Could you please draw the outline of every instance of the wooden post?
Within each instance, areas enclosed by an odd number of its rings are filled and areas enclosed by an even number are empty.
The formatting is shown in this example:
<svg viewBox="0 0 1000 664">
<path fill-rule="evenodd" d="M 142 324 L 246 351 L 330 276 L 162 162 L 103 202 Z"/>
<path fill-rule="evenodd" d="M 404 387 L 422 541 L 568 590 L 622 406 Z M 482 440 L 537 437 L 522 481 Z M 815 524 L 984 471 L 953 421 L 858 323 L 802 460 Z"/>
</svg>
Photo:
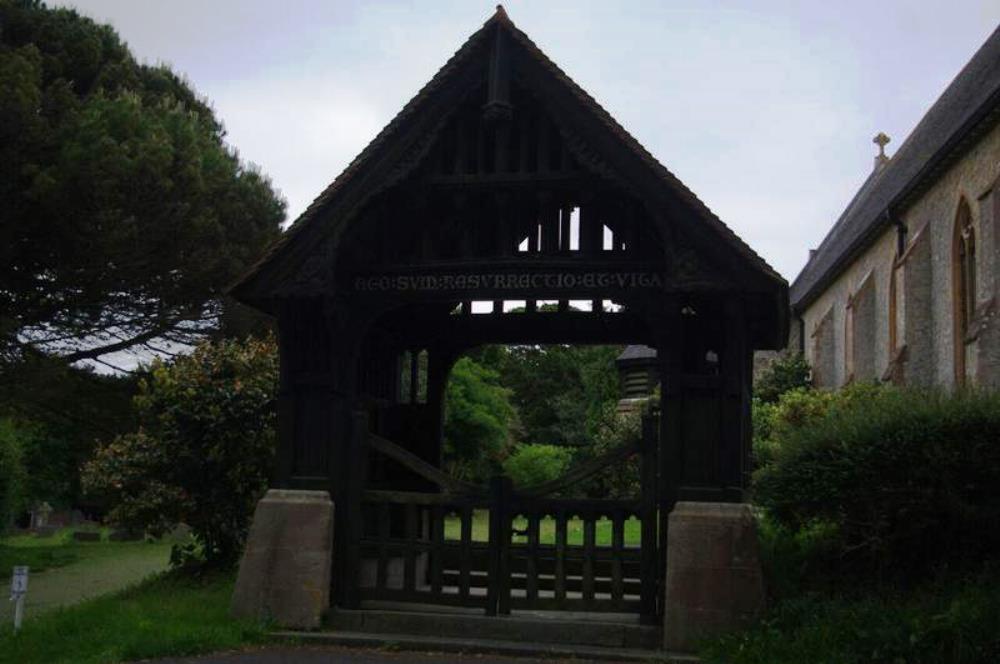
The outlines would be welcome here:
<svg viewBox="0 0 1000 664">
<path fill-rule="evenodd" d="M 512 489 L 512 481 L 506 476 L 495 476 L 491 478 L 490 489 L 491 498 L 489 528 L 490 532 L 489 541 L 490 557 L 486 615 L 506 615 L 510 613 L 510 575 L 509 570 L 510 516 L 508 512 Z"/>
<path fill-rule="evenodd" d="M 657 548 L 657 508 L 659 500 L 659 489 L 657 481 L 658 464 L 657 455 L 658 437 L 657 432 L 658 422 L 656 416 L 644 415 L 642 419 L 641 490 L 641 547 L 640 568 L 641 590 L 640 594 L 641 606 L 641 621 L 646 624 L 655 624 L 657 613 L 656 602 L 659 576 Z"/>
<path fill-rule="evenodd" d="M 360 547 L 362 535 L 362 496 L 364 488 L 365 474 L 366 441 L 368 433 L 368 413 L 362 410 L 352 412 L 350 437 L 345 456 L 351 465 L 352 472 L 348 473 L 345 497 L 348 503 L 345 510 L 347 521 L 342 531 L 347 539 L 346 551 L 348 558 L 344 567 L 345 575 L 341 580 L 343 584 L 342 596 L 345 608 L 356 608 L 360 605 L 359 584 L 361 562 Z"/>
<path fill-rule="evenodd" d="M 682 356 L 684 344 L 681 314 L 681 304 L 675 296 L 664 301 L 665 310 L 663 318 L 658 323 L 663 331 L 657 347 L 661 380 L 661 402 L 659 424 L 659 479 L 658 486 L 659 534 L 659 552 L 658 561 L 660 578 L 665 578 L 667 562 L 668 517 L 676 502 L 683 460 L 683 430 L 681 417 L 683 408 L 682 369 Z"/>
</svg>

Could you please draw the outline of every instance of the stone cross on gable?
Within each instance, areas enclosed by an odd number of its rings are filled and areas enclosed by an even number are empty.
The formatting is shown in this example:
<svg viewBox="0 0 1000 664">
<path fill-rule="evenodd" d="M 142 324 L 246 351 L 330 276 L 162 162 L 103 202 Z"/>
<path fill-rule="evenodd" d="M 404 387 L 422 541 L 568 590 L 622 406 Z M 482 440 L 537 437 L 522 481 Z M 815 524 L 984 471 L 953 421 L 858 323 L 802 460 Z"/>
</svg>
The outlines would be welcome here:
<svg viewBox="0 0 1000 664">
<path fill-rule="evenodd" d="M 875 170 L 878 170 L 889 162 L 889 158 L 885 153 L 885 146 L 891 141 L 890 137 L 883 132 L 879 132 L 873 139 L 873 141 L 879 148 L 879 154 L 874 157 L 874 166 Z"/>
<path fill-rule="evenodd" d="M 879 132 L 873 139 L 873 143 L 879 146 L 879 157 L 885 158 L 885 147 L 891 140 L 889 136 L 882 132 Z"/>
</svg>

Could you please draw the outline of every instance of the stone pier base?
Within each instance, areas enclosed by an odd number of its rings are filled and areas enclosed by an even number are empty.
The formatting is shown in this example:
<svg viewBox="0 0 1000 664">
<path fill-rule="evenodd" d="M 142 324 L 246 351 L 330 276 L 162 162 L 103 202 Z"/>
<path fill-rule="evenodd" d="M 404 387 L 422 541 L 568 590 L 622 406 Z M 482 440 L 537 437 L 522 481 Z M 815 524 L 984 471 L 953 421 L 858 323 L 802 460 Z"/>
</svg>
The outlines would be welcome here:
<svg viewBox="0 0 1000 664">
<path fill-rule="evenodd" d="M 312 629 L 320 626 L 323 612 L 329 609 L 332 554 L 334 507 L 327 492 L 272 489 L 257 504 L 246 547 L 240 566 L 231 605 L 231 613 L 234 617 L 261 620 L 272 620 L 282 627 Z"/>
<path fill-rule="evenodd" d="M 669 517 L 664 617 L 664 648 L 677 652 L 692 651 L 700 640 L 741 627 L 752 621 L 764 608 L 764 586 L 754 521 L 748 504 L 722 503 L 678 502 Z"/>
</svg>

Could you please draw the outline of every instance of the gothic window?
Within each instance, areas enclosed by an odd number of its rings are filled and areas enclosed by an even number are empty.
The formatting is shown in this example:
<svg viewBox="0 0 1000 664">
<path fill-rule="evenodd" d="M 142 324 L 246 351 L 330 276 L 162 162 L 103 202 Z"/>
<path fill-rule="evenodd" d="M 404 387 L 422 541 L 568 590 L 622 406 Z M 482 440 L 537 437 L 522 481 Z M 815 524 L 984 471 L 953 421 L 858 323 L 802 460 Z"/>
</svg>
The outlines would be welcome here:
<svg viewBox="0 0 1000 664">
<path fill-rule="evenodd" d="M 955 373 L 956 384 L 964 384 L 966 377 L 968 346 L 972 341 L 969 337 L 975 315 L 976 301 L 976 239 L 969 206 L 963 197 L 959 205 L 954 228 L 953 251 L 953 301 L 954 323 Z"/>
</svg>

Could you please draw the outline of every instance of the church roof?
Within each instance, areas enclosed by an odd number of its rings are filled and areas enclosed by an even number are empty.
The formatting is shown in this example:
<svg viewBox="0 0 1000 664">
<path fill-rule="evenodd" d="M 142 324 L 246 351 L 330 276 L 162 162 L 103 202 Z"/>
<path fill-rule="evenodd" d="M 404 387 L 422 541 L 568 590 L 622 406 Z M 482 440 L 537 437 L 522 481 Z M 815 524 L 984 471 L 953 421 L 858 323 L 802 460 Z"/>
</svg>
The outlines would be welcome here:
<svg viewBox="0 0 1000 664">
<path fill-rule="evenodd" d="M 433 100 L 455 80 L 468 62 L 475 56 L 497 28 L 506 30 L 514 42 L 526 52 L 529 58 L 551 76 L 555 85 L 566 91 L 596 124 L 611 135 L 617 152 L 623 147 L 633 162 L 638 160 L 646 172 L 652 174 L 660 194 L 667 193 L 693 215 L 719 246 L 734 252 L 751 271 L 761 276 L 770 288 L 787 289 L 786 281 L 731 230 L 690 190 L 675 176 L 661 164 L 597 102 L 542 52 L 525 33 L 515 27 L 502 7 L 498 6 L 495 14 L 459 48 L 449 60 L 327 188 L 323 191 L 231 291 L 237 299 L 258 306 L 268 307 L 267 302 L 278 294 L 278 283 L 308 259 L 308 253 L 322 239 L 330 224 L 317 223 L 322 217 L 341 222 L 340 216 L 355 208 L 376 185 L 372 185 L 374 164 L 385 159 L 394 144 L 412 132 L 412 124 L 426 113 Z M 602 141 L 606 148 L 611 142 Z"/>
<path fill-rule="evenodd" d="M 801 313 L 893 220 L 893 216 L 903 209 L 984 131 L 1000 118 L 1000 28 L 997 28 L 941 95 L 887 164 L 872 173 L 833 226 L 809 261 L 792 284 L 790 293 L 793 309 Z"/>
</svg>

